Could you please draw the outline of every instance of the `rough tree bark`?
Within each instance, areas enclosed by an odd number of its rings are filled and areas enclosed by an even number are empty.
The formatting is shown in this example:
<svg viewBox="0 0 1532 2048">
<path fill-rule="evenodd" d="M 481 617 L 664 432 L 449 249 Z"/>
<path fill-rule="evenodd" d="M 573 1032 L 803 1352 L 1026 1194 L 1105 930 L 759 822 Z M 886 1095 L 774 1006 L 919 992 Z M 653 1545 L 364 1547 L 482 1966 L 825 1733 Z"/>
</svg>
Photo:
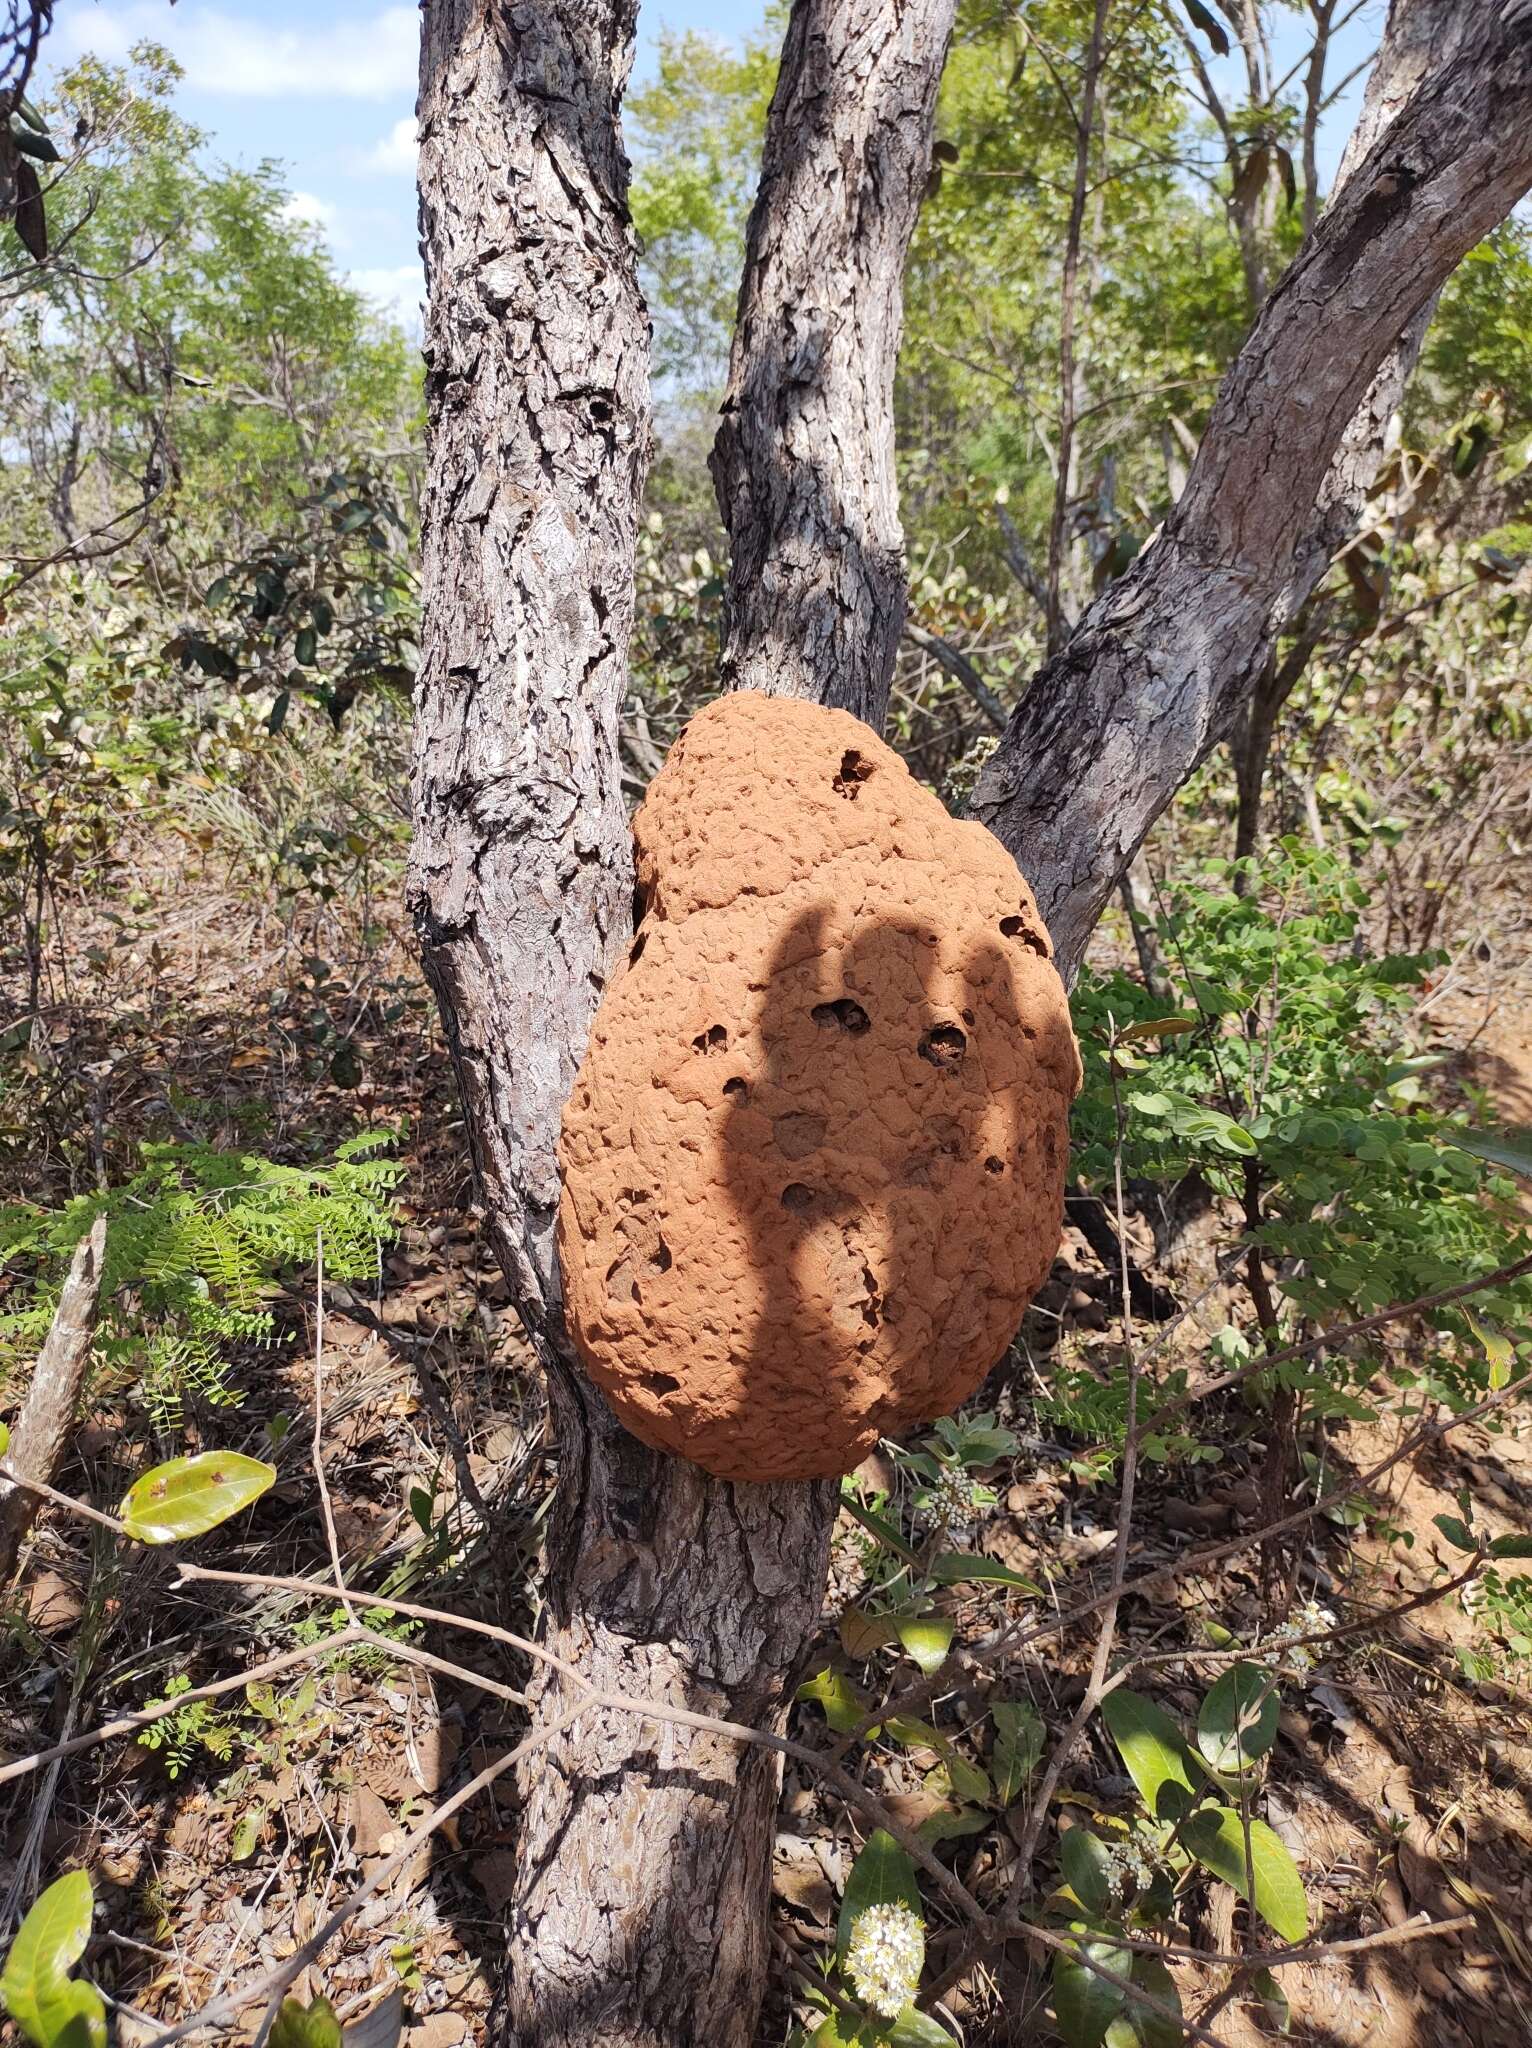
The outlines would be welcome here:
<svg viewBox="0 0 1532 2048">
<path fill-rule="evenodd" d="M 430 283 L 424 633 L 415 764 L 417 839 L 409 891 L 460 1079 L 487 1223 L 550 1376 L 562 1470 L 547 1572 L 550 1643 L 598 1684 L 770 1725 L 780 1714 L 817 1615 L 834 1488 L 728 1486 L 644 1450 L 621 1432 L 567 1355 L 552 1244 L 557 1120 L 602 987 L 629 936 L 631 870 L 616 747 L 631 618 L 634 537 L 649 437 L 646 318 L 637 285 L 617 113 L 632 53 L 634 0 L 425 0 L 420 107 L 422 232 Z M 986 786 L 987 812 L 1037 883 L 1067 952 L 1075 956 L 1117 870 L 1258 673 L 1305 518 L 1348 418 L 1410 315 L 1524 186 L 1528 0 L 1473 0 L 1473 54 L 1421 85 L 1272 298 L 1229 383 L 1170 530 L 1036 684 Z M 953 0 L 795 0 L 767 141 L 765 190 L 753 217 L 726 421 L 714 468 L 732 537 L 727 680 L 835 702 L 880 722 L 903 612 L 903 566 L 894 495 L 890 394 L 905 247 L 928 169 L 931 120 Z M 523 1864 L 510 1931 L 507 2037 L 518 2044 L 749 2042 L 763 1982 L 775 1771 L 764 1752 L 593 1715 L 552 1743 L 523 1776 Z"/>
<path fill-rule="evenodd" d="M 881 732 L 907 602 L 894 458 L 893 388 L 901 335 L 904 261 L 929 172 L 936 98 L 956 0 L 844 0 L 838 5 L 799 2 L 790 18 L 750 224 L 728 385 L 710 467 L 731 542 L 723 668 L 728 686 L 810 698 L 852 711 Z"/>
<path fill-rule="evenodd" d="M 1467 251 L 1506 216 L 1532 180 L 1532 0 L 1463 0 L 1449 58 L 1424 76 L 1348 178 L 1266 305 L 1222 388 L 1182 496 L 1159 538 L 1088 614 L 1065 650 L 1033 681 L 977 787 L 973 808 L 1017 857 L 1035 889 L 1065 971 L 1076 968 L 1097 917 L 1142 838 L 1188 772 L 1222 739 L 1268 659 L 1275 634 L 1307 593 L 1298 556 L 1343 437 L 1389 354 Z M 1320 548 L 1310 566 L 1317 575 L 1329 553 Z"/>
<path fill-rule="evenodd" d="M 558 1119 L 601 989 L 630 934 L 632 869 L 616 751 L 632 607 L 634 534 L 649 438 L 646 318 L 637 285 L 617 113 L 632 53 L 632 0 L 484 7 L 475 0 L 426 0 L 421 73 L 421 229 L 429 281 L 424 631 L 417 700 L 411 900 L 460 1080 L 486 1221 L 550 1377 L 561 1466 L 547 1570 L 548 1642 L 597 1684 L 764 1726 L 780 1721 L 820 1609 L 835 1486 L 731 1486 L 643 1448 L 621 1430 L 568 1355 L 553 1248 Z M 904 608 L 904 566 L 894 487 L 891 402 L 906 248 L 929 169 L 931 126 L 954 0 L 797 0 L 768 126 L 765 187 L 751 224 L 731 392 L 737 415 L 718 467 L 735 554 L 728 667 L 734 681 L 839 703 L 880 724 Z M 511 1914 L 506 2039 L 519 2044 L 748 2044 L 763 1994 L 777 1768 L 771 1755 L 673 1727 L 588 1714 L 524 1771 L 520 1876 Z M 561 1704 L 551 1687 L 536 1708 L 548 1720 Z"/>
</svg>

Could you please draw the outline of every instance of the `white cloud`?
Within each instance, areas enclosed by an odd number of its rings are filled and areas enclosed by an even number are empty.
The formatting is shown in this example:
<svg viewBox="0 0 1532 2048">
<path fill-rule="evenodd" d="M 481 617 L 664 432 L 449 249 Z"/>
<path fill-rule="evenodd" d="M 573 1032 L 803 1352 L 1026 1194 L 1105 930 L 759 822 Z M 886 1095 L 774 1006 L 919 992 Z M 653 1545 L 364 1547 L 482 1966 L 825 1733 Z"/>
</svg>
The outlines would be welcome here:
<svg viewBox="0 0 1532 2048">
<path fill-rule="evenodd" d="M 245 14 L 206 8 L 168 10 L 161 0 L 125 0 L 125 4 L 75 8 L 63 16 L 56 34 L 75 55 L 88 50 L 118 62 L 141 37 L 168 45 L 182 64 L 191 87 L 236 97 L 319 96 L 334 98 L 381 99 L 413 92 L 417 75 L 419 26 L 416 8 L 389 4 L 365 19 L 295 28 L 275 28 L 256 11 Z"/>
<path fill-rule="evenodd" d="M 418 262 L 389 268 L 358 268 L 347 273 L 351 286 L 397 319 L 410 333 L 419 335 L 421 328 L 421 305 L 425 295 L 425 284 L 422 270 Z"/>
<path fill-rule="evenodd" d="M 414 115 L 408 115 L 395 122 L 388 134 L 359 158 L 358 169 L 389 175 L 414 175 L 418 156 L 417 125 Z"/>
<path fill-rule="evenodd" d="M 320 230 L 332 239 L 344 239 L 336 235 L 338 211 L 334 204 L 306 191 L 299 190 L 292 193 L 281 208 L 282 219 L 311 226 Z"/>
</svg>

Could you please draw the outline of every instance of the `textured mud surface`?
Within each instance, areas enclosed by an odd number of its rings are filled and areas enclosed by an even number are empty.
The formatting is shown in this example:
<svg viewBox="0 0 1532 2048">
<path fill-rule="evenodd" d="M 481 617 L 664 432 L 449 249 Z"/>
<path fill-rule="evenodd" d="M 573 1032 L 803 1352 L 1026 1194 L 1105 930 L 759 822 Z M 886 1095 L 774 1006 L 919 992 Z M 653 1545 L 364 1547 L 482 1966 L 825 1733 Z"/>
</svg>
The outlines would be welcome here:
<svg viewBox="0 0 1532 2048">
<path fill-rule="evenodd" d="M 641 915 L 627 968 L 608 991 L 563 1121 L 559 1242 L 571 1328 L 586 1366 L 634 1435 L 729 1479 L 823 1476 L 852 1468 L 877 1438 L 958 1406 L 1000 1358 L 1058 1246 L 1069 1111 L 1079 1072 L 1065 998 L 1033 900 L 1009 857 L 982 826 L 956 822 L 860 720 L 806 703 L 741 692 L 722 697 L 689 724 L 635 820 Z"/>
</svg>

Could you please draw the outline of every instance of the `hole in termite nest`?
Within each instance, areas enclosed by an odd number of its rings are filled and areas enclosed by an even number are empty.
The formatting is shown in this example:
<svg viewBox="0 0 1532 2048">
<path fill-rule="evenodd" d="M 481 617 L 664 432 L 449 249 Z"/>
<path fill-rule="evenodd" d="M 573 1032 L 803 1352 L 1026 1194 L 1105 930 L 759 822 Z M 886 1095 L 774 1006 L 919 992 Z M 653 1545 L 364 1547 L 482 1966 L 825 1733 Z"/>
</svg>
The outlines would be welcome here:
<svg viewBox="0 0 1532 2048">
<path fill-rule="evenodd" d="M 727 1049 L 728 1035 L 725 1027 L 716 1024 L 696 1036 L 692 1041 L 693 1050 L 707 1054 Z"/>
<path fill-rule="evenodd" d="M 1022 943 L 1040 957 L 1047 958 L 1047 947 L 1040 935 L 1033 930 L 1021 915 L 1012 915 L 1000 920 L 999 929 L 1004 936 L 1021 939 Z"/>
<path fill-rule="evenodd" d="M 807 1214 L 814 1207 L 815 1197 L 814 1190 L 805 1184 L 797 1183 L 789 1183 L 782 1191 L 780 1199 L 782 1206 L 793 1214 Z"/>
<path fill-rule="evenodd" d="M 745 1102 L 748 1098 L 748 1085 L 742 1077 L 734 1076 L 723 1084 L 723 1095 L 737 1102 Z"/>
<path fill-rule="evenodd" d="M 833 780 L 833 787 L 837 794 L 849 800 L 854 800 L 859 796 L 861 786 L 873 773 L 873 767 L 854 749 L 848 749 L 843 755 L 839 770 Z"/>
<path fill-rule="evenodd" d="M 659 1372 L 649 1372 L 642 1375 L 642 1382 L 646 1389 L 657 1394 L 669 1394 L 679 1390 L 680 1381 L 672 1375 Z"/>
<path fill-rule="evenodd" d="M 811 1013 L 814 1022 L 824 1029 L 840 1029 L 852 1035 L 859 1035 L 870 1029 L 870 1018 L 860 1004 L 849 998 L 842 998 L 814 1006 Z"/>
<path fill-rule="evenodd" d="M 966 1052 L 967 1039 L 961 1029 L 953 1025 L 938 1025 L 929 1030 L 920 1041 L 917 1050 L 920 1057 L 940 1069 L 953 1070 L 961 1064 Z"/>
</svg>

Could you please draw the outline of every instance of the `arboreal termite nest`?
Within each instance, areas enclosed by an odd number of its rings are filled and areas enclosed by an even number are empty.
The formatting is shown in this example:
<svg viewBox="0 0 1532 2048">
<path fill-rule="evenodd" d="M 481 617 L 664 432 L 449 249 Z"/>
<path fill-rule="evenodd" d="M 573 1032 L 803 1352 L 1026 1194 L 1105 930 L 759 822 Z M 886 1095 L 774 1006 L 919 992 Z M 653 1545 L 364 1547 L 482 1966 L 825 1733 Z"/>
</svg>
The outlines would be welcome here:
<svg viewBox="0 0 1532 2048">
<path fill-rule="evenodd" d="M 1080 1075 L 1065 997 L 1033 899 L 1008 855 L 981 825 L 956 822 L 880 740 L 851 715 L 794 701 L 736 692 L 691 720 L 635 819 L 639 919 L 627 966 L 607 992 L 563 1120 L 559 1239 L 569 1324 L 584 1365 L 636 1437 L 733 1480 L 808 1478 L 850 1470 L 877 1440 L 952 1410 L 1001 1358 L 1058 1247 L 1070 1103 Z"/>
</svg>

